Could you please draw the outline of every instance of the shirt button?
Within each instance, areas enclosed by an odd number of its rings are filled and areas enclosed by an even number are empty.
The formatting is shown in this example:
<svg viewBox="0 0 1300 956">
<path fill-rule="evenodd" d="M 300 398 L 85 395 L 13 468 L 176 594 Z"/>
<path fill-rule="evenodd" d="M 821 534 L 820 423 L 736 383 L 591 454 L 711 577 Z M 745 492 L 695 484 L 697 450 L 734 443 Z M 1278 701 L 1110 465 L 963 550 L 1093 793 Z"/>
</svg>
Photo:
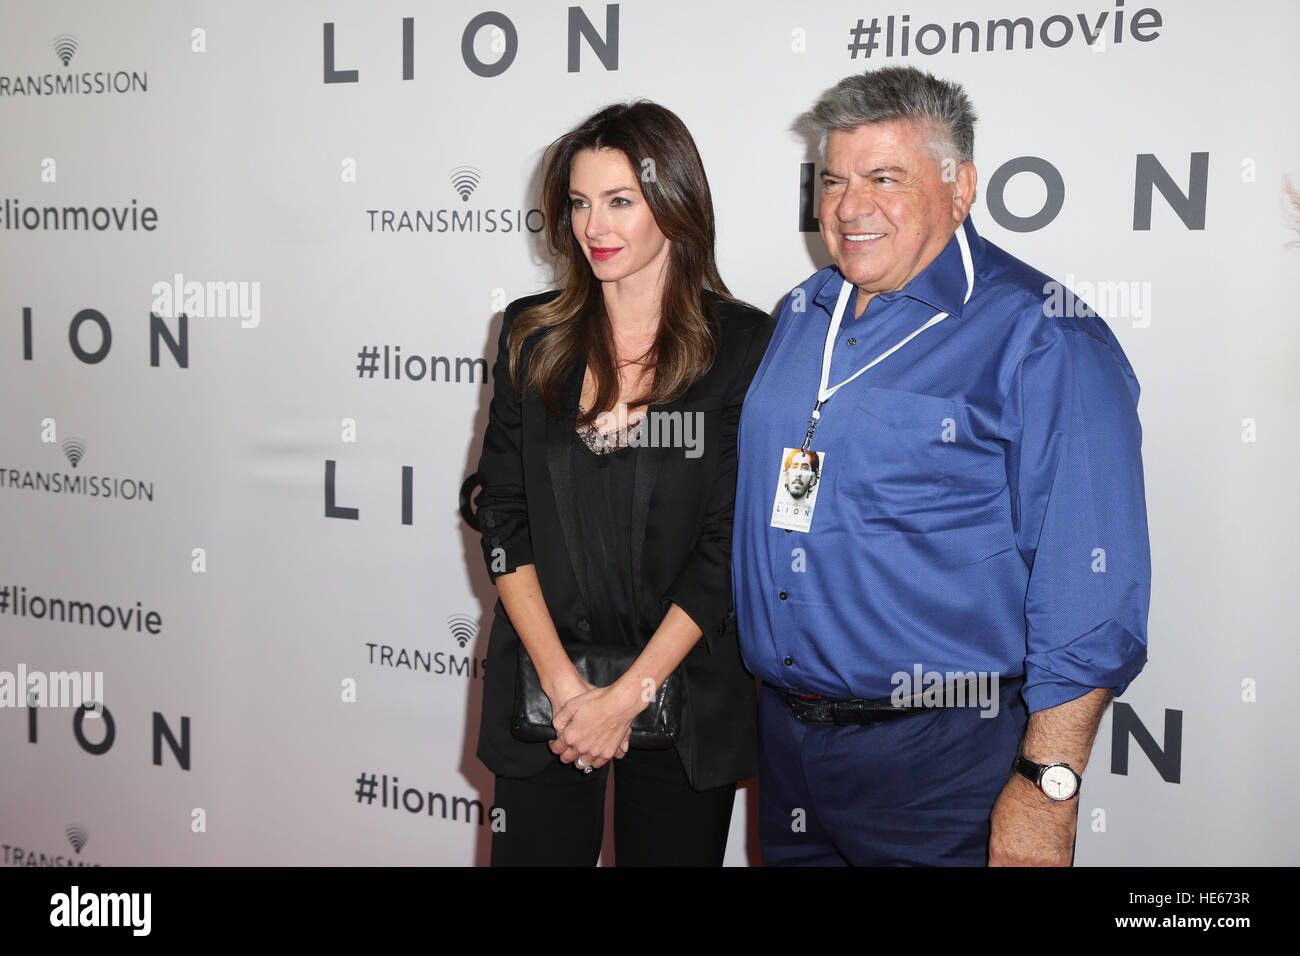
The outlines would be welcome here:
<svg viewBox="0 0 1300 956">
<path fill-rule="evenodd" d="M 856 337 L 851 337 L 847 339 L 847 345 L 851 347 L 856 345 Z"/>
<path fill-rule="evenodd" d="M 786 666 L 793 666 L 794 661 L 792 657 L 787 656 L 783 662 Z"/>
<path fill-rule="evenodd" d="M 578 629 L 585 632 L 589 630 L 590 626 L 588 620 L 585 618 L 580 618 L 576 623 Z"/>
<path fill-rule="evenodd" d="M 779 595 L 780 600 L 786 600 L 788 597 L 787 592 L 781 591 Z"/>
<path fill-rule="evenodd" d="M 491 545 L 495 547 L 500 545 L 501 539 L 499 536 L 493 536 L 490 540 Z"/>
</svg>

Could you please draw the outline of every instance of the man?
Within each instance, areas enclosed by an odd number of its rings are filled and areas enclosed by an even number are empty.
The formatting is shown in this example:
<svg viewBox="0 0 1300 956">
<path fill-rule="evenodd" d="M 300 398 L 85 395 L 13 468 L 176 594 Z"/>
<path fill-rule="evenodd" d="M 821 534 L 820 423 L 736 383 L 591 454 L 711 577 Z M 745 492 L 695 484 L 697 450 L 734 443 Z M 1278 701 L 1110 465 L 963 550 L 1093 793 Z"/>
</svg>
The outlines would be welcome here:
<svg viewBox="0 0 1300 956">
<path fill-rule="evenodd" d="M 817 452 L 798 448 L 786 448 L 784 452 L 784 457 L 780 471 L 782 487 L 775 496 L 772 507 L 771 526 L 789 531 L 807 532 L 812 522 L 816 501 L 816 488 L 820 473 L 820 457 Z"/>
<path fill-rule="evenodd" d="M 809 494 L 817 479 L 818 467 L 816 453 L 793 449 L 786 456 L 783 469 L 786 490 L 792 499 L 800 499 Z"/>
<path fill-rule="evenodd" d="M 1135 376 L 1102 319 L 1077 307 L 1060 316 L 1061 287 L 976 234 L 968 213 L 978 185 L 973 158 L 974 111 L 961 87 L 909 68 L 887 68 L 844 79 L 807 116 L 822 138 L 820 230 L 833 262 L 790 293 L 780 310 L 776 332 L 748 393 L 742 423 L 732 569 L 744 661 L 764 682 L 760 705 L 760 839 L 767 864 L 1071 864 L 1081 782 L 1103 708 L 1143 667 L 1150 578 Z M 773 514 L 775 465 L 791 447 L 818 453 L 821 462 L 816 513 L 804 530 L 777 523 Z M 952 707 L 951 687 L 976 677 L 996 695 L 965 695 Z M 910 684 L 912 674 L 934 675 L 923 688 Z"/>
</svg>

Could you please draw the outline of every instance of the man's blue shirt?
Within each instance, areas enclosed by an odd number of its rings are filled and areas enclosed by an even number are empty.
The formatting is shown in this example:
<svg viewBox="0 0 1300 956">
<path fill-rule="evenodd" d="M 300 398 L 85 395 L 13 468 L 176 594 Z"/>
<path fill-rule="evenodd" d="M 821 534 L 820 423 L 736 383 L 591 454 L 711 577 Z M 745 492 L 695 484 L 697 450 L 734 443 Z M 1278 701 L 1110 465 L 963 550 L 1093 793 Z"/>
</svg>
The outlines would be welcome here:
<svg viewBox="0 0 1300 956">
<path fill-rule="evenodd" d="M 975 270 L 971 297 L 957 238 L 901 291 L 876 295 L 861 318 L 854 319 L 855 289 L 834 346 L 828 383 L 841 382 L 943 310 L 951 314 L 834 394 L 823 407 L 811 447 L 825 456 L 809 533 L 770 527 L 783 448 L 801 446 L 818 389 L 825 338 L 844 277 L 832 266 L 819 271 L 785 298 L 770 346 L 748 392 L 741 421 L 733 557 L 733 583 L 742 653 L 749 670 L 775 686 L 831 698 L 888 698 L 901 671 L 995 672 L 1005 679 L 1022 675 L 1030 711 L 1056 706 L 1098 687 L 1121 692 L 1145 664 L 1150 572 L 1135 375 L 1108 326 L 1069 294 L 1054 293 L 1049 278 L 979 237 L 968 217 L 964 225 Z"/>
</svg>

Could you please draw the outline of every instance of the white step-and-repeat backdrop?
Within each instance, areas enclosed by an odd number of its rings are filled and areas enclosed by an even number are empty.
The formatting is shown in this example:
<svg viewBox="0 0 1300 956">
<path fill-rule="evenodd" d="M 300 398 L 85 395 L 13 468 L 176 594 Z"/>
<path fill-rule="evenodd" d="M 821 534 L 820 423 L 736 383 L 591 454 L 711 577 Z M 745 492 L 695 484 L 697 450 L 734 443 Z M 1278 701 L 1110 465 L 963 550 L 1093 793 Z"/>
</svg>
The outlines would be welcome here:
<svg viewBox="0 0 1300 956">
<path fill-rule="evenodd" d="M 0 3 L 0 681 L 0 844 L 3 864 L 470 864 L 487 860 L 493 780 L 473 756 L 493 591 L 458 499 L 477 459 L 488 403 L 487 373 L 506 302 L 549 285 L 537 175 L 544 146 L 601 105 L 644 96 L 676 110 L 694 133 L 713 183 L 722 274 L 736 294 L 766 309 L 828 259 L 813 224 L 812 145 L 790 129 L 795 118 L 844 74 L 885 65 L 916 65 L 965 84 L 977 107 L 978 226 L 988 238 L 1070 285 L 1106 317 L 1139 374 L 1154 576 L 1148 667 L 1103 720 L 1080 810 L 1080 864 L 1275 864 L 1300 862 L 1291 681 L 1297 679 L 1297 318 L 1300 161 L 1294 46 L 1300 12 L 1291 0 L 1236 5 L 1165 0 L 938 0 L 916 3 L 648 0 L 523 2 Z M 67 707 L 26 708 L 17 679 L 33 672 L 102 674 L 102 716 Z M 728 862 L 754 863 L 752 781 L 737 804 Z"/>
</svg>

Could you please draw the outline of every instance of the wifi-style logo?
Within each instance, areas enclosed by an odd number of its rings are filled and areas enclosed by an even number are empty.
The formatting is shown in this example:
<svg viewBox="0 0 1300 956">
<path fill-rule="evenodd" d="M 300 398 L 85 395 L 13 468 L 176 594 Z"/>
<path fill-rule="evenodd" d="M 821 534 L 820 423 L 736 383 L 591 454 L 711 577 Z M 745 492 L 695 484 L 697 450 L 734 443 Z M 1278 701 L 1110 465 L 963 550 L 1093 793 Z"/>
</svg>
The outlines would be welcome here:
<svg viewBox="0 0 1300 956">
<path fill-rule="evenodd" d="M 458 643 L 462 649 L 477 635 L 477 619 L 464 615 L 453 615 L 448 618 L 448 626 L 453 637 Z"/>
<path fill-rule="evenodd" d="M 451 183 L 464 202 L 468 202 L 469 198 L 481 181 L 481 171 L 471 166 L 458 166 L 451 171 L 450 178 Z"/>
<path fill-rule="evenodd" d="M 66 837 L 77 855 L 88 841 L 88 833 L 82 825 L 73 823 L 67 826 L 65 830 Z"/>
<path fill-rule="evenodd" d="M 63 441 L 62 445 L 65 455 L 75 470 L 80 460 L 84 457 L 85 449 L 84 443 L 79 438 L 70 438 Z"/>
<path fill-rule="evenodd" d="M 65 67 L 69 65 L 70 61 L 77 52 L 78 42 L 75 36 L 68 34 L 63 34 L 56 36 L 53 42 L 54 51 Z"/>
</svg>

